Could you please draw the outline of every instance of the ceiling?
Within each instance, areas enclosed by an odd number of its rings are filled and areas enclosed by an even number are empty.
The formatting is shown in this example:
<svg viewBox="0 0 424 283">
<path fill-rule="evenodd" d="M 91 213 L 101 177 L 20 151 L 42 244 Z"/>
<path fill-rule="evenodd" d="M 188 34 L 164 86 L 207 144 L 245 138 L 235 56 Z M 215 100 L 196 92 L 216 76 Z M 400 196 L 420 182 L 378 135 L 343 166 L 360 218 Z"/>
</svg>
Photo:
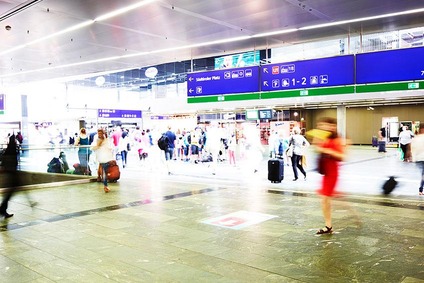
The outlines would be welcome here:
<svg viewBox="0 0 424 283">
<path fill-rule="evenodd" d="M 106 72 L 121 72 L 132 78 L 140 76 L 140 69 L 167 63 L 217 56 L 254 50 L 259 50 L 349 34 L 364 34 L 379 31 L 389 31 L 418 26 L 424 26 L 424 2 L 420 0 L 401 1 L 397 0 L 374 1 L 366 0 L 160 0 L 153 1 L 124 0 L 0 0 L 0 86 L 10 86 L 31 82 L 62 78 L 75 79 L 79 74 L 93 77 Z M 405 11 L 415 9 L 422 9 L 418 12 L 402 15 L 390 16 L 310 29 L 301 29 L 306 27 Z M 109 13 L 133 5 L 133 9 L 115 16 L 104 16 Z M 265 35 L 272 32 L 277 34 Z"/>
</svg>

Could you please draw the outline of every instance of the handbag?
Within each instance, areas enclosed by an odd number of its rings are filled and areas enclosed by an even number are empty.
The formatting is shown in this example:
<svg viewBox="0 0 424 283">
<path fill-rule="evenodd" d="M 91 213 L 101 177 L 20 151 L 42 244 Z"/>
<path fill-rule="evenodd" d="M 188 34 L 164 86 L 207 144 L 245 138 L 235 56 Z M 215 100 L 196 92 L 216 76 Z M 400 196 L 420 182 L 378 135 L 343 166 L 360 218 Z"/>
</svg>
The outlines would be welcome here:
<svg viewBox="0 0 424 283">
<path fill-rule="evenodd" d="M 288 157 L 292 157 L 293 155 L 293 145 L 289 145 L 289 146 L 286 151 L 287 158 Z"/>
<path fill-rule="evenodd" d="M 324 154 L 320 154 L 319 158 L 318 156 L 317 166 L 317 170 L 319 174 L 324 175 L 326 174 L 327 168 L 327 162 L 329 158 L 328 156 Z"/>
</svg>

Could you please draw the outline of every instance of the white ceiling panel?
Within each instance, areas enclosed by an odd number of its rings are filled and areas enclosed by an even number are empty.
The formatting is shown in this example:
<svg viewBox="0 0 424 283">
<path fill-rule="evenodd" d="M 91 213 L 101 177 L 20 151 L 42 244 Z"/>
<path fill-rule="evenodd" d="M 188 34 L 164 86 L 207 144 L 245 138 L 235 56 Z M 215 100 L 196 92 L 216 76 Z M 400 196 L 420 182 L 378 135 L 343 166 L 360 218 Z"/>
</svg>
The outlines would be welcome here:
<svg viewBox="0 0 424 283">
<path fill-rule="evenodd" d="M 242 36 L 250 36 L 261 33 L 354 19 L 414 9 L 424 8 L 423 0 L 400 1 L 396 0 L 377 1 L 361 0 L 173 0 L 158 0 L 106 20 L 97 22 L 77 30 L 55 35 L 78 24 L 95 19 L 102 15 L 143 1 L 131 0 L 31 0 L 26 1 L 0 0 L 0 84 L 4 86 L 27 82 L 84 74 L 93 74 L 98 72 L 137 68 L 177 61 L 207 57 L 250 50 L 256 50 L 279 46 L 283 44 L 297 43 L 355 33 L 397 30 L 406 27 L 423 26 L 424 12 L 413 14 L 310 30 L 300 30 L 290 33 L 242 40 L 229 43 L 186 48 L 190 46 Z M 134 54 L 138 56 L 99 62 L 90 62 L 93 60 Z M 147 55 L 141 55 L 140 52 L 151 52 Z M 157 50 L 170 50 L 156 53 Z M 6 26 L 10 26 L 11 30 L 6 30 Z"/>
</svg>

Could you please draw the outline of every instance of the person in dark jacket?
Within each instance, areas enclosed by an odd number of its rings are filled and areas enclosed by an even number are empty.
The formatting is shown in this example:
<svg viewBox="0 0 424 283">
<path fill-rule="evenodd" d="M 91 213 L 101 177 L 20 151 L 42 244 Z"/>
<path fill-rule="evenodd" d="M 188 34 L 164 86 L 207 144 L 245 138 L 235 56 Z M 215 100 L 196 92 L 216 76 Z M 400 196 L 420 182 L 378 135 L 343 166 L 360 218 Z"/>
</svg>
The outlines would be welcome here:
<svg viewBox="0 0 424 283">
<path fill-rule="evenodd" d="M 7 211 L 9 201 L 19 185 L 20 185 L 19 181 L 20 179 L 18 175 L 18 169 L 17 171 L 18 166 L 19 154 L 18 146 L 15 135 L 10 136 L 8 145 L 3 154 L 2 161 L 2 165 L 1 163 L 3 173 L 7 184 L 7 188 L 4 195 L 3 199 L 0 205 L 0 215 L 5 218 L 9 218 L 13 216 L 13 214 L 9 214 Z"/>
</svg>

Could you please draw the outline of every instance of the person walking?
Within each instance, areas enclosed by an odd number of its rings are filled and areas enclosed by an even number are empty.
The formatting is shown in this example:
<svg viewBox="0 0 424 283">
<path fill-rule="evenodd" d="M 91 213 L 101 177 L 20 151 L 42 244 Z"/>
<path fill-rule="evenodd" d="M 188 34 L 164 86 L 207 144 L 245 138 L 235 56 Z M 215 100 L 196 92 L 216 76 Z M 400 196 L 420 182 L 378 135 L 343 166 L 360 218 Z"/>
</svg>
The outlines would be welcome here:
<svg viewBox="0 0 424 283">
<path fill-rule="evenodd" d="M 87 133 L 85 128 L 81 128 L 80 131 L 79 135 L 75 141 L 74 145 L 79 147 L 78 151 L 78 155 L 80 166 L 81 166 L 84 173 L 84 175 L 91 175 L 91 171 L 89 167 L 89 160 L 91 152 L 90 148 L 89 137 Z"/>
<path fill-rule="evenodd" d="M 236 160 L 235 155 L 237 144 L 235 133 L 232 133 L 230 139 L 229 137 L 228 146 L 229 164 L 235 167 L 236 165 Z"/>
<path fill-rule="evenodd" d="M 118 147 L 119 153 L 121 156 L 122 163 L 122 167 L 125 168 L 127 165 L 127 163 L 128 149 L 130 149 L 130 146 L 128 134 L 126 131 L 124 131 L 122 132 L 122 136 L 119 140 Z"/>
<path fill-rule="evenodd" d="M 417 163 L 421 168 L 421 180 L 419 190 L 419 195 L 424 195 L 423 189 L 424 185 L 424 124 L 422 123 L 421 122 L 419 129 L 419 134 L 412 140 L 411 145 L 412 161 Z"/>
<path fill-rule="evenodd" d="M 399 143 L 403 153 L 403 161 L 406 162 L 410 162 L 410 144 L 414 135 L 411 130 L 408 129 L 408 126 L 404 126 L 403 125 L 402 130 L 399 135 Z"/>
<path fill-rule="evenodd" d="M 113 153 L 113 149 L 110 141 L 107 137 L 107 135 L 104 129 L 98 129 L 97 134 L 97 139 L 93 143 L 95 144 L 92 148 L 96 153 L 97 160 L 101 168 L 100 173 L 101 173 L 98 177 L 98 179 L 102 180 L 104 185 L 104 190 L 107 194 L 110 190 L 108 187 L 107 173 L 109 168 L 109 161 L 114 159 Z"/>
<path fill-rule="evenodd" d="M 337 135 L 337 123 L 336 119 L 327 117 L 329 118 L 323 118 L 321 122 L 319 123 L 318 128 L 329 133 L 329 137 L 323 140 L 314 138 L 314 142 L 318 142 L 317 152 L 320 154 L 319 161 L 319 172 L 323 175 L 321 187 L 318 192 L 322 197 L 322 208 L 325 224 L 325 228 L 317 231 L 316 234 L 327 234 L 333 232 L 331 212 L 331 205 L 332 199 L 336 194 L 336 186 L 339 176 L 339 162 L 344 159 L 344 151 L 343 140 Z"/>
<path fill-rule="evenodd" d="M 297 181 L 298 179 L 298 173 L 297 169 L 299 169 L 304 176 L 304 180 L 306 180 L 306 172 L 303 167 L 302 162 L 302 158 L 304 154 L 304 149 L 308 147 L 310 144 L 301 133 L 300 128 L 294 126 L 293 131 L 293 135 L 290 137 L 289 142 L 289 146 L 293 146 L 293 153 L 291 157 L 292 166 L 294 175 L 294 177 L 293 181 Z"/>
<path fill-rule="evenodd" d="M 164 150 L 165 154 L 166 165 L 168 173 L 168 175 L 171 175 L 170 164 L 173 158 L 175 146 L 176 137 L 175 133 L 171 130 L 171 126 L 168 126 L 168 130 L 169 131 L 165 132 L 165 135 L 168 139 L 168 147 Z"/>
<path fill-rule="evenodd" d="M 7 185 L 3 199 L 0 205 L 0 215 L 6 218 L 10 218 L 15 214 L 9 214 L 7 211 L 8 207 L 8 203 L 14 193 L 20 185 L 20 179 L 18 175 L 18 168 L 19 152 L 18 145 L 16 140 L 15 135 L 11 135 L 7 146 L 4 152 L 2 157 L 2 161 L 1 165 L 4 172 L 5 178 Z"/>
</svg>

